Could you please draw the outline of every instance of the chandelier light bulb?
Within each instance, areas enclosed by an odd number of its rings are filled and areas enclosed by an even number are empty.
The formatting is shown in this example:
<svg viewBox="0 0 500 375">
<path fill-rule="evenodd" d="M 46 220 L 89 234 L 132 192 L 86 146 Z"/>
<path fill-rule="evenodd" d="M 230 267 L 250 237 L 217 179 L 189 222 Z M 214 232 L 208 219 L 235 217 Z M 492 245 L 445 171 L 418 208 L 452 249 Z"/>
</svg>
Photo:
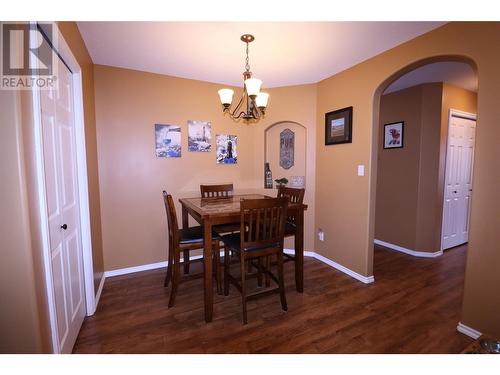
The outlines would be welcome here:
<svg viewBox="0 0 500 375">
<path fill-rule="evenodd" d="M 234 90 L 225 88 L 227 89 L 222 89 L 218 90 L 219 97 L 222 104 L 223 105 L 226 107 L 227 107 L 231 105 L 234 92 Z"/>
<path fill-rule="evenodd" d="M 254 78 L 249 78 L 245 80 L 245 84 L 246 90 L 249 96 L 257 96 L 258 93 L 259 95 L 261 84 L 262 86 L 262 82 L 260 79 Z"/>
<path fill-rule="evenodd" d="M 255 99 L 257 107 L 261 108 L 262 109 L 267 107 L 267 105 L 269 97 L 269 93 L 263 92 L 259 92 L 259 94 L 257 94 L 256 101 Z"/>
</svg>

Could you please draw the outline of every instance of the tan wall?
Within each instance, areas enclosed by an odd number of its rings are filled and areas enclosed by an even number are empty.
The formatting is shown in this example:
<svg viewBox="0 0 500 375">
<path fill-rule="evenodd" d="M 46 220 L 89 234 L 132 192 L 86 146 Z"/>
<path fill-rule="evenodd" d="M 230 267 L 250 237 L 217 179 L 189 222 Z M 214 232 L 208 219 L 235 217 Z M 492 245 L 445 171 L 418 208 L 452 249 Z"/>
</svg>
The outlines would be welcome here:
<svg viewBox="0 0 500 375">
<path fill-rule="evenodd" d="M 373 271 L 373 249 L 378 143 L 379 96 L 385 87 L 396 77 L 436 57 L 462 56 L 473 60 L 477 66 L 479 86 L 478 103 L 478 117 L 469 250 L 467 265 L 462 322 L 481 331 L 500 335 L 500 322 L 498 318 L 500 303 L 497 290 L 500 283 L 498 268 L 500 257 L 499 243 L 500 209 L 497 194 L 500 170 L 493 166 L 498 166 L 500 109 L 498 98 L 500 87 L 500 76 L 497 69 L 500 64 L 500 51 L 490 43 L 500 38 L 500 23 L 450 23 L 379 55 L 323 81 L 318 84 L 317 137 L 317 153 L 316 226 L 325 229 L 325 242 L 316 240 L 316 251 L 364 275 L 371 275 Z M 322 133 L 324 112 L 353 105 L 353 144 L 325 146 Z M 356 177 L 357 164 L 366 164 L 368 173 L 365 177 Z"/>
<path fill-rule="evenodd" d="M 94 288 L 96 294 L 104 272 L 104 268 L 101 227 L 99 186 L 95 112 L 94 86 L 93 63 L 75 22 L 59 22 L 58 26 L 65 40 L 69 46 L 82 69 L 83 95 L 84 114 L 85 124 L 85 138 L 86 150 L 90 213 L 94 280 Z"/>
<path fill-rule="evenodd" d="M 381 96 L 380 108 L 377 187 L 375 230 L 375 238 L 416 251 L 431 252 L 439 251 L 439 244 L 434 240 L 439 237 L 441 219 L 438 217 L 439 175 L 442 87 L 442 83 L 430 83 L 416 86 Z M 384 124 L 398 121 L 405 121 L 404 130 L 404 147 L 395 149 L 383 149 Z"/>
<path fill-rule="evenodd" d="M 422 86 L 417 86 L 385 95 L 381 98 L 380 111 L 378 154 L 378 164 L 375 233 L 375 238 L 383 241 L 410 249 L 415 249 L 416 243 L 417 212 L 418 208 L 420 154 L 422 125 Z M 404 120 L 403 140 L 404 148 L 383 149 L 384 124 L 392 123 Z"/>
<path fill-rule="evenodd" d="M 313 85 L 292 88 L 270 90 L 269 116 L 257 124 L 234 123 L 229 117 L 223 115 L 217 94 L 220 85 L 124 69 L 95 65 L 95 89 L 102 224 L 105 269 L 110 270 L 153 263 L 165 260 L 167 255 L 166 219 L 160 192 L 164 189 L 172 193 L 176 202 L 181 197 L 199 195 L 199 184 L 233 182 L 236 193 L 254 191 L 271 193 L 263 189 L 264 151 L 264 129 L 275 122 L 289 120 L 300 122 L 314 129 L 314 112 L 315 90 Z M 232 134 L 238 136 L 238 165 L 217 165 L 215 149 L 208 153 L 188 152 L 187 147 L 187 120 L 203 120 L 212 122 L 212 147 L 214 148 L 216 134 Z M 156 158 L 154 150 L 154 123 L 180 125 L 182 132 L 182 158 Z M 312 230 L 314 214 L 312 195 L 314 184 L 310 186 L 311 193 L 308 197 L 311 208 L 306 219 Z M 311 235 L 306 240 L 306 246 L 312 246 L 313 239 Z M 309 143 L 309 150 L 314 153 L 314 145 Z M 180 207 L 177 202 L 177 211 L 180 218 Z M 314 163 L 309 169 L 314 173 Z"/>
<path fill-rule="evenodd" d="M 0 204 L 0 231 L 2 259 L 0 263 L 0 296 L 1 301 L 0 316 L 0 353 L 33 353 L 42 351 L 42 345 L 39 316 L 34 278 L 34 269 L 30 236 L 29 215 L 26 195 L 22 135 L 21 114 L 21 104 L 19 92 L 0 90 L 0 181 L 1 185 Z"/>
</svg>

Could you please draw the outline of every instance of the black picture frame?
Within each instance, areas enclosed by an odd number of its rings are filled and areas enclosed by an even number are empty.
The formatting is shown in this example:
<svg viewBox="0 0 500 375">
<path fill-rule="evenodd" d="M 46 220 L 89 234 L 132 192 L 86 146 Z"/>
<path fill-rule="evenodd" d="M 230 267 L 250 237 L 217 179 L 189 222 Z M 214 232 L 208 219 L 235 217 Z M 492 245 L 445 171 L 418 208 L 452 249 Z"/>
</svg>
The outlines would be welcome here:
<svg viewBox="0 0 500 375">
<path fill-rule="evenodd" d="M 330 145 L 348 143 L 352 143 L 352 130 L 353 108 L 352 106 L 348 107 L 326 113 L 325 116 L 325 145 Z"/>
<path fill-rule="evenodd" d="M 384 123 L 383 150 L 390 149 L 397 149 L 404 148 L 404 127 L 405 121 L 396 121 L 398 122 L 393 122 L 385 124 Z M 390 134 L 392 129 L 396 130 L 397 137 L 391 134 Z"/>
</svg>

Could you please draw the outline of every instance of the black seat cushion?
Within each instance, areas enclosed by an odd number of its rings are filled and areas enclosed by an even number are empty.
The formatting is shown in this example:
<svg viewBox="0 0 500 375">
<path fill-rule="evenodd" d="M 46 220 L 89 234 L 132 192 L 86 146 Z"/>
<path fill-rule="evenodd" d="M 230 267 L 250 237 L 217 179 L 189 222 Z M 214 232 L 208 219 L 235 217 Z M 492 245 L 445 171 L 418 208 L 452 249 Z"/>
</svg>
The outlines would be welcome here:
<svg viewBox="0 0 500 375">
<path fill-rule="evenodd" d="M 223 241 L 225 245 L 232 249 L 233 250 L 237 251 L 241 251 L 240 244 L 240 233 L 232 233 L 225 235 L 221 236 L 221 241 Z M 271 247 L 276 247 L 280 246 L 280 245 L 279 241 L 275 243 L 267 243 L 243 249 L 247 252 Z"/>
<path fill-rule="evenodd" d="M 199 226 L 193 226 L 195 227 L 190 227 L 186 229 L 179 229 L 179 244 L 190 244 L 199 242 L 203 242 L 203 227 Z M 212 237 L 213 240 L 220 240 L 221 238 L 217 233 L 213 232 Z"/>
<path fill-rule="evenodd" d="M 295 235 L 297 227 L 296 228 L 296 224 L 292 223 L 287 221 L 285 225 L 285 236 Z"/>
</svg>

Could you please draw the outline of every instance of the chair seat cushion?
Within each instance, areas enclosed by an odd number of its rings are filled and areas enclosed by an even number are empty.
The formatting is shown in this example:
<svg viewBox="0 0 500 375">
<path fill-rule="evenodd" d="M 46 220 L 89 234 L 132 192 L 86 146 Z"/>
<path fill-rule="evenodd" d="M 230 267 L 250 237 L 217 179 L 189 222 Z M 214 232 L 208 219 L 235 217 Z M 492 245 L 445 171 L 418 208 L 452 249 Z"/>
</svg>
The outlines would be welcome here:
<svg viewBox="0 0 500 375">
<path fill-rule="evenodd" d="M 297 229 L 296 224 L 292 223 L 287 221 L 285 225 L 285 236 L 295 235 Z"/>
<path fill-rule="evenodd" d="M 190 227 L 186 229 L 179 229 L 179 244 L 190 244 L 199 242 L 203 242 L 203 227 L 199 226 L 193 226 L 195 227 Z M 212 240 L 220 240 L 221 237 L 216 233 L 214 231 L 212 235 Z"/>
<path fill-rule="evenodd" d="M 221 241 L 223 241 L 225 245 L 236 251 L 241 251 L 240 244 L 240 233 L 231 233 L 233 234 L 229 234 L 221 236 Z M 267 243 L 251 247 L 244 249 L 245 252 L 248 252 L 261 249 L 272 247 L 276 247 L 280 246 L 280 245 L 279 241 L 275 243 Z"/>
</svg>

